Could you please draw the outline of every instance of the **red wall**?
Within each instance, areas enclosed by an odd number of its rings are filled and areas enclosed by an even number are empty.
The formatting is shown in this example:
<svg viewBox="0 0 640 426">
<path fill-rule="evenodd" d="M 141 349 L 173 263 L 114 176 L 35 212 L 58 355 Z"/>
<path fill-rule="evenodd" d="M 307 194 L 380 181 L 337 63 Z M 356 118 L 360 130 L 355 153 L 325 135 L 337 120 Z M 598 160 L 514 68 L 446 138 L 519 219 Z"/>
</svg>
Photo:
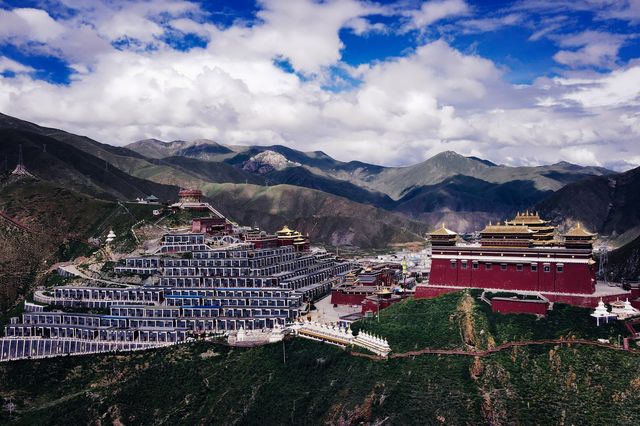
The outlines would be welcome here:
<svg viewBox="0 0 640 426">
<path fill-rule="evenodd" d="M 361 311 L 363 314 L 367 312 L 372 312 L 376 313 L 378 310 L 378 306 L 377 302 L 369 300 L 364 300 Z M 397 299 L 393 300 L 380 300 L 379 310 L 386 308 L 392 304 L 401 300 L 402 299 Z"/>
<path fill-rule="evenodd" d="M 564 303 L 576 306 L 588 307 L 593 308 L 597 306 L 601 296 L 585 295 L 564 295 L 556 293 L 540 293 L 551 302 L 555 302 Z M 449 293 L 461 291 L 453 287 L 440 287 L 428 285 L 417 285 L 414 297 L 417 299 L 424 298 L 434 298 Z M 630 293 L 621 293 L 608 295 L 602 297 L 603 302 L 608 303 L 612 302 L 618 299 L 621 300 L 628 298 Z M 629 299 L 633 306 L 640 309 L 640 300 L 633 300 Z"/>
<path fill-rule="evenodd" d="M 548 301 L 555 302 L 564 303 L 576 306 L 595 308 L 600 300 L 600 296 L 573 296 L 561 295 L 554 293 L 543 293 L 543 296 L 550 300 Z M 604 303 L 610 303 L 618 299 L 623 300 L 627 297 L 623 294 L 615 294 L 613 295 L 603 296 L 602 299 Z"/>
<path fill-rule="evenodd" d="M 527 313 L 541 315 L 546 315 L 548 307 L 548 303 L 543 301 L 539 302 L 506 299 L 494 298 L 491 302 L 492 311 L 500 313 Z"/>
<path fill-rule="evenodd" d="M 353 294 L 349 294 L 336 290 L 332 290 L 331 297 L 331 304 L 344 305 L 360 305 L 365 298 L 368 294 L 363 293 Z"/>
<path fill-rule="evenodd" d="M 538 262 L 538 271 L 532 271 L 530 259 L 522 257 L 523 270 L 518 272 L 516 263 L 506 263 L 506 270 L 502 270 L 501 263 L 495 261 L 491 263 L 491 269 L 486 269 L 486 262 L 479 261 L 477 269 L 474 269 L 472 260 L 467 260 L 466 268 L 463 268 L 463 262 L 458 258 L 455 264 L 455 268 L 452 268 L 450 259 L 433 258 L 429 280 L 430 285 L 437 285 L 515 290 L 591 294 L 595 291 L 595 274 L 594 267 L 585 263 L 567 263 L 560 259 L 549 258 L 550 272 L 544 272 L 544 262 Z M 556 263 L 564 263 L 563 272 L 558 272 Z M 478 256 L 473 252 L 467 252 L 468 256 Z M 452 251 L 452 255 L 458 255 L 456 251 Z M 496 255 L 492 252 L 491 257 Z"/>
<path fill-rule="evenodd" d="M 453 288 L 434 287 L 423 285 L 417 285 L 416 288 L 414 297 L 418 299 L 421 298 L 433 298 L 441 296 L 441 295 L 456 292 L 461 290 Z"/>
</svg>

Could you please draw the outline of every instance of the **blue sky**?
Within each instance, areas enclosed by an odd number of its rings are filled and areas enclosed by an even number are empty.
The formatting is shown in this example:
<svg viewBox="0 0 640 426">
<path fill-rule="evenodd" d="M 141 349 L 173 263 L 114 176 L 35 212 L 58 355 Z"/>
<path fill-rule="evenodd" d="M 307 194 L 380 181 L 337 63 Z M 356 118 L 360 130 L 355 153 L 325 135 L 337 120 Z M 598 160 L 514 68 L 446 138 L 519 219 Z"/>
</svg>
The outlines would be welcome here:
<svg viewBox="0 0 640 426">
<path fill-rule="evenodd" d="M 249 0 L 192 2 L 183 0 L 135 1 L 60 0 L 30 1 L 0 0 L 0 112 L 89 135 L 103 142 L 122 145 L 140 138 L 182 139 L 207 137 L 229 144 L 283 144 L 304 150 L 319 149 L 339 158 L 398 165 L 414 162 L 448 149 L 502 163 L 529 165 L 561 160 L 624 169 L 640 165 L 638 96 L 640 0 L 541 0 L 523 1 L 419 0 L 379 1 L 335 0 Z"/>
</svg>

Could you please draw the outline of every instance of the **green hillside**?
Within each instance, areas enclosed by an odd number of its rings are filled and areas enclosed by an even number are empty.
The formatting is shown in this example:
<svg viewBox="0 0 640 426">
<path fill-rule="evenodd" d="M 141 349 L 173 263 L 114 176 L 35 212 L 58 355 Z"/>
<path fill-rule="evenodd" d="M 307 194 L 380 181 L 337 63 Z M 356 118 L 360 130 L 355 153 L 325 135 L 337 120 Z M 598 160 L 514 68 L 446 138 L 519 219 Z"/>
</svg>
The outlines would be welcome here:
<svg viewBox="0 0 640 426">
<path fill-rule="evenodd" d="M 0 222 L 0 238 L 2 242 L 0 253 L 0 326 L 2 326 L 5 313 L 31 289 L 43 279 L 44 272 L 55 262 L 69 260 L 92 252 L 95 248 L 87 244 L 90 237 L 105 237 L 109 230 L 113 229 L 118 236 L 115 243 L 120 248 L 124 250 L 133 248 L 134 241 L 130 230 L 131 226 L 143 219 L 153 220 L 152 210 L 157 207 L 150 205 L 127 204 L 101 200 L 61 187 L 49 182 L 32 179 L 9 180 L 0 181 L 0 210 L 8 216 L 26 226 L 29 232 L 19 230 L 7 221 Z"/>
<path fill-rule="evenodd" d="M 14 404 L 11 416 L 6 406 L 0 413 L 0 424 L 225 424 L 259 425 L 302 424 L 306 425 L 325 424 L 455 425 L 474 424 L 594 424 L 606 421 L 618 424 L 633 424 L 640 420 L 640 367 L 639 354 L 579 345 L 563 346 L 544 345 L 518 348 L 483 357 L 452 355 L 426 355 L 377 361 L 355 356 L 330 345 L 294 338 L 281 343 L 248 349 L 233 349 L 219 344 L 202 342 L 154 351 L 128 354 L 69 357 L 46 360 L 13 362 L 0 365 L 0 397 Z M 464 335 L 457 332 L 458 324 L 464 324 L 464 309 L 476 310 L 476 303 L 460 293 L 441 298 L 398 305 L 388 309 L 382 323 L 401 313 L 431 315 L 405 318 L 392 333 L 402 333 L 409 323 L 416 330 L 421 326 L 426 336 L 432 329 L 445 331 L 450 323 L 457 325 L 444 335 L 434 334 L 432 343 L 446 345 L 457 340 L 460 346 Z M 498 316 L 494 318 L 500 323 L 504 317 L 518 336 L 528 332 L 516 316 Z M 565 319 L 550 319 L 541 325 L 563 335 Z M 477 336 L 484 327 L 478 319 L 470 325 Z M 494 315 L 484 311 L 483 316 L 490 322 Z"/>
<path fill-rule="evenodd" d="M 525 314 L 502 315 L 493 313 L 489 305 L 478 300 L 482 291 L 476 290 L 467 291 L 447 294 L 435 299 L 409 299 L 381 311 L 379 319 L 371 319 L 359 322 L 354 325 L 353 330 L 362 329 L 387 338 L 392 349 L 397 352 L 418 350 L 425 347 L 442 349 L 487 350 L 508 342 L 553 339 L 608 339 L 613 342 L 629 333 L 621 321 L 595 328 L 593 320 L 589 315 L 592 310 L 558 303 L 554 304 L 554 309 L 543 318 Z"/>
</svg>

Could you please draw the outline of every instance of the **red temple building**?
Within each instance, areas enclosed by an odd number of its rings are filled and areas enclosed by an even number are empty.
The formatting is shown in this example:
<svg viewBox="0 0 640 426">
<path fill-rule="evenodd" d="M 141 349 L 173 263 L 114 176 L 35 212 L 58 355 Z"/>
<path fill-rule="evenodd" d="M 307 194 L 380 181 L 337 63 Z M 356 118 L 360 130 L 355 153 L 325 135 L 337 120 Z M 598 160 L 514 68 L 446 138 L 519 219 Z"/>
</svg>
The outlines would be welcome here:
<svg viewBox="0 0 640 426">
<path fill-rule="evenodd" d="M 223 217 L 203 217 L 201 218 L 196 218 L 192 219 L 192 233 L 205 233 L 211 235 L 227 235 L 233 232 L 233 226 L 230 221 Z"/>
<path fill-rule="evenodd" d="M 595 306 L 602 295 L 596 291 L 595 263 L 592 256 L 592 245 L 596 237 L 578 225 L 565 234 L 562 239 L 556 238 L 556 229 L 536 214 L 527 212 L 518 215 L 511 221 L 496 225 L 489 224 L 480 233 L 479 244 L 461 244 L 456 233 L 445 228 L 444 224 L 429 235 L 432 246 L 432 263 L 428 284 L 416 286 L 415 298 L 428 298 L 465 288 L 475 288 L 505 291 L 521 291 L 538 292 L 551 300 L 586 306 Z M 621 292 L 612 288 L 611 293 Z M 621 296 L 617 294 L 610 297 Z"/>
<path fill-rule="evenodd" d="M 386 297 L 382 298 L 378 293 L 382 292 L 383 297 L 390 293 L 389 288 L 393 287 L 398 284 L 400 273 L 400 265 L 383 263 L 368 266 L 359 271 L 357 275 L 351 272 L 345 276 L 344 282 L 332 289 L 331 296 L 331 303 L 334 305 L 358 305 L 369 306 L 369 308 L 363 309 L 363 313 L 371 310 L 372 303 L 380 302 L 380 309 L 383 309 L 396 301 L 396 297 Z"/>
<path fill-rule="evenodd" d="M 362 306 L 361 313 L 364 314 L 370 313 L 375 314 L 379 313 L 379 311 L 384 309 L 395 303 L 400 302 L 403 298 L 400 294 L 395 294 L 386 288 L 378 291 L 374 294 L 366 296 L 362 302 L 361 301 Z"/>
<path fill-rule="evenodd" d="M 179 200 L 169 207 L 175 212 L 182 210 L 201 212 L 209 212 L 211 215 L 221 219 L 225 217 L 212 206 L 204 200 L 204 196 L 201 190 L 195 189 L 190 189 L 181 189 L 178 194 Z"/>
</svg>

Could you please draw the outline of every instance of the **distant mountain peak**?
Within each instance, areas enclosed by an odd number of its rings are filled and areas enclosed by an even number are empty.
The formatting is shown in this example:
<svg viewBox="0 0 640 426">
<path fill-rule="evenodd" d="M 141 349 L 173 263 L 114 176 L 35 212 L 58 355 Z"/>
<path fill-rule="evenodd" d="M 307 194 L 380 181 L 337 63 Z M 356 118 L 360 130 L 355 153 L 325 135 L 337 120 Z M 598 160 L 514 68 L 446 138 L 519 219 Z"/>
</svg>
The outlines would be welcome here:
<svg viewBox="0 0 640 426">
<path fill-rule="evenodd" d="M 279 171 L 291 167 L 301 166 L 302 164 L 288 160 L 283 154 L 270 150 L 265 150 L 253 156 L 243 164 L 243 170 L 264 174 L 275 170 Z"/>
<path fill-rule="evenodd" d="M 452 150 L 446 150 L 448 151 L 443 151 L 437 154 L 430 158 L 465 158 L 465 157 Z"/>
<path fill-rule="evenodd" d="M 219 146 L 217 147 L 223 146 L 223 145 L 213 140 L 208 139 L 204 138 L 201 138 L 193 140 L 191 142 L 192 145 L 206 145 Z"/>
</svg>

